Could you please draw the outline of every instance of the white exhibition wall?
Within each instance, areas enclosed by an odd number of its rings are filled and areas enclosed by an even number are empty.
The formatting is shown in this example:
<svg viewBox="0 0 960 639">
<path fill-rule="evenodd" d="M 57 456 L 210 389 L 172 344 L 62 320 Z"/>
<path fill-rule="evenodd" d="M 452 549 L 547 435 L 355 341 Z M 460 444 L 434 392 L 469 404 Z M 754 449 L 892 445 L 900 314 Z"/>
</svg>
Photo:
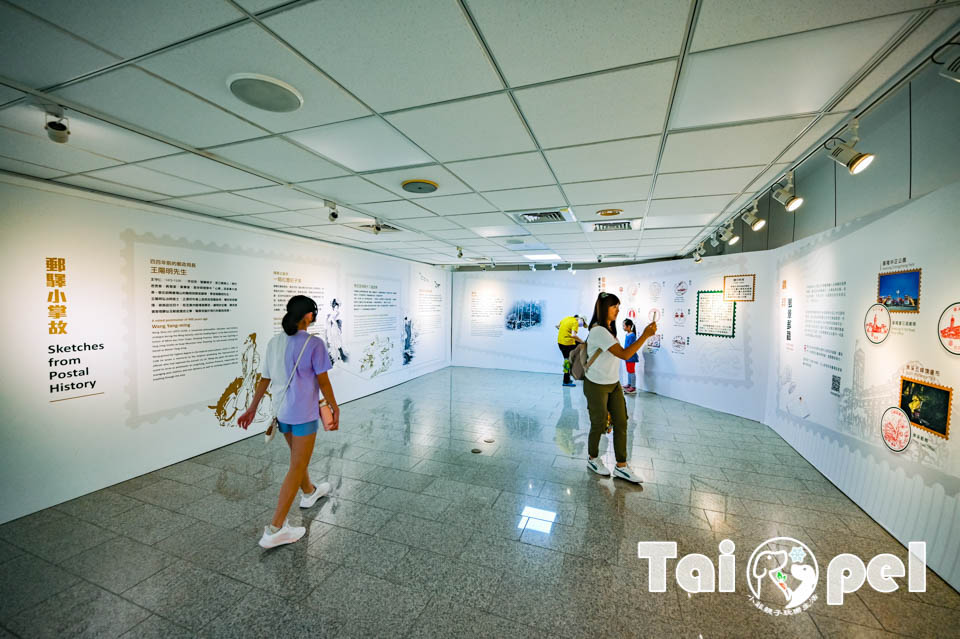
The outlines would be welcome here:
<svg viewBox="0 0 960 639">
<path fill-rule="evenodd" d="M 453 364 L 558 373 L 561 365 L 554 326 L 565 315 L 590 313 L 598 291 L 614 292 L 621 298 L 621 319 L 633 314 L 641 327 L 654 311 L 660 315 L 658 341 L 643 350 L 643 371 L 637 386 L 673 398 L 765 422 L 900 541 L 927 540 L 928 564 L 957 589 L 960 584 L 960 446 L 955 435 L 957 410 L 953 391 L 960 382 L 960 252 L 956 247 L 958 182 L 923 197 L 862 218 L 776 250 L 706 258 L 699 266 L 688 260 L 581 271 L 573 275 L 565 271 L 454 273 L 453 308 L 461 310 L 453 320 Z M 726 276 L 755 275 L 755 302 L 715 303 Z M 727 279 L 729 294 L 744 278 Z M 518 303 L 525 316 L 510 315 Z"/>
<path fill-rule="evenodd" d="M 562 357 L 557 345 L 557 324 L 562 318 L 577 313 L 590 319 L 598 291 L 614 292 L 621 300 L 620 320 L 631 317 L 641 331 L 655 314 L 658 318 L 658 335 L 641 352 L 643 363 L 637 387 L 755 420 L 763 419 L 767 377 L 766 345 L 769 339 L 769 313 L 766 301 L 736 303 L 734 328 L 731 336 L 717 337 L 697 334 L 696 319 L 698 291 L 704 301 L 723 289 L 724 275 L 755 274 L 757 291 L 769 287 L 770 255 L 764 252 L 714 258 L 697 266 L 688 260 L 577 271 L 574 275 L 565 270 L 465 272 L 453 274 L 453 308 L 462 310 L 453 317 L 453 365 L 555 373 L 561 372 Z M 522 315 L 539 310 L 539 323 Z M 623 342 L 622 326 L 618 323 L 619 339 Z M 510 313 L 514 312 L 520 321 L 511 321 Z"/>
<path fill-rule="evenodd" d="M 287 298 L 299 292 L 313 297 L 320 307 L 319 322 L 310 330 L 327 340 L 336 363 L 330 376 L 339 402 L 355 399 L 449 365 L 450 272 L 430 266 L 216 220 L 6 175 L 0 178 L 0 217 L 4 230 L 0 255 L 6 295 L 15 306 L 1 318 L 4 425 L 0 431 L 0 523 L 234 442 L 264 429 L 270 401 L 263 401 L 260 420 L 247 432 L 236 427 L 236 419 L 250 400 L 269 338 L 277 332 Z"/>
</svg>

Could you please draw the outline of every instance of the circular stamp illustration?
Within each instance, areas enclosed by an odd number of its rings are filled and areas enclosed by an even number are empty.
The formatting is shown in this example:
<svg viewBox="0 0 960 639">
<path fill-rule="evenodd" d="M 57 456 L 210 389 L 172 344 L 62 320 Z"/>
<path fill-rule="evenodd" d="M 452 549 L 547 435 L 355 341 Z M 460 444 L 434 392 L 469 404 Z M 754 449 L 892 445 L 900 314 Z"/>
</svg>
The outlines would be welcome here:
<svg viewBox="0 0 960 639">
<path fill-rule="evenodd" d="M 901 452 L 906 449 L 911 440 L 911 425 L 907 415 L 900 407 L 889 407 L 884 412 L 881 418 L 881 436 L 886 446 L 893 452 Z"/>
<path fill-rule="evenodd" d="M 785 611 L 802 607 L 814 594 L 819 581 L 819 567 L 815 556 L 807 545 L 793 538 L 787 537 L 776 537 L 765 541 L 754 550 L 747 565 L 747 579 L 750 592 L 756 600 L 769 602 L 770 614 L 781 614 Z"/>
<path fill-rule="evenodd" d="M 949 352 L 955 355 L 960 355 L 960 302 L 955 302 L 946 308 L 941 315 L 938 324 L 938 337 L 942 346 Z"/>
<path fill-rule="evenodd" d="M 655 308 L 648 311 L 648 320 L 651 322 L 658 322 L 661 316 L 661 312 L 660 309 Z"/>
<path fill-rule="evenodd" d="M 658 299 L 660 295 L 662 290 L 662 285 L 658 282 L 652 282 L 649 286 L 649 295 L 652 301 Z"/>
<path fill-rule="evenodd" d="M 683 296 L 688 290 L 686 282 L 681 280 L 675 285 L 674 289 L 677 296 Z"/>
<path fill-rule="evenodd" d="M 866 337 L 871 343 L 876 344 L 882 343 L 886 339 L 889 334 L 890 328 L 890 314 L 888 309 L 881 303 L 871 305 L 865 316 L 864 323 L 864 329 Z"/>
</svg>

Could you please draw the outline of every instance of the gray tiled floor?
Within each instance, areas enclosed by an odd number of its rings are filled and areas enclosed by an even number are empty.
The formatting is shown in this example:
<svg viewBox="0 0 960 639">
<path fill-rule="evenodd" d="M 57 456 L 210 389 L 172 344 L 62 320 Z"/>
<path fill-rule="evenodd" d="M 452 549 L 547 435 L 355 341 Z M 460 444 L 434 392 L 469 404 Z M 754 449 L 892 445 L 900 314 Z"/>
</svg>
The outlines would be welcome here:
<svg viewBox="0 0 960 639">
<path fill-rule="evenodd" d="M 335 493 L 308 511 L 291 512 L 291 521 L 309 527 L 303 542 L 264 553 L 255 543 L 274 506 L 287 454 L 280 440 L 264 447 L 260 435 L 0 526 L 0 636 L 205 637 L 536 637 L 955 636 L 960 625 L 960 596 L 929 571 L 927 592 L 878 594 L 866 587 L 838 607 L 825 605 L 824 592 L 808 613 L 787 618 L 770 617 L 754 609 L 746 599 L 741 552 L 777 534 L 802 539 L 819 557 L 851 552 L 867 558 L 886 551 L 906 559 L 906 550 L 764 425 L 646 393 L 629 398 L 631 462 L 647 479 L 642 488 L 597 477 L 583 468 L 588 427 L 581 390 L 560 388 L 559 376 L 450 368 L 344 406 L 341 432 L 320 434 L 310 469 L 315 479 L 331 481 Z M 737 593 L 685 594 L 670 579 L 666 593 L 646 592 L 646 564 L 635 557 L 638 540 L 677 541 L 680 552 L 717 556 L 717 543 L 727 536 L 738 544 Z M 544 511 L 531 520 L 522 514 L 529 507 Z"/>
</svg>

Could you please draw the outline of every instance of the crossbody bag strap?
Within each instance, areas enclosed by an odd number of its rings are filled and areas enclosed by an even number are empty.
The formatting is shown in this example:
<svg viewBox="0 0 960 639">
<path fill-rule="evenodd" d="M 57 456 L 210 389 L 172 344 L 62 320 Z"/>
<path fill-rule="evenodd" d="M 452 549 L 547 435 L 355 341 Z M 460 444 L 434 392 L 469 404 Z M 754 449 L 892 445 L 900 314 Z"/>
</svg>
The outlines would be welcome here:
<svg viewBox="0 0 960 639">
<path fill-rule="evenodd" d="M 588 370 L 589 368 L 600 355 L 603 351 L 602 349 L 598 349 L 589 359 L 585 366 L 584 371 Z"/>
<path fill-rule="evenodd" d="M 281 393 L 281 395 L 276 405 L 277 407 L 275 414 L 279 412 L 279 409 L 283 402 L 286 393 L 295 375 L 307 345 L 312 337 L 313 336 L 308 334 L 308 336 L 304 343 L 289 377 Z"/>
</svg>

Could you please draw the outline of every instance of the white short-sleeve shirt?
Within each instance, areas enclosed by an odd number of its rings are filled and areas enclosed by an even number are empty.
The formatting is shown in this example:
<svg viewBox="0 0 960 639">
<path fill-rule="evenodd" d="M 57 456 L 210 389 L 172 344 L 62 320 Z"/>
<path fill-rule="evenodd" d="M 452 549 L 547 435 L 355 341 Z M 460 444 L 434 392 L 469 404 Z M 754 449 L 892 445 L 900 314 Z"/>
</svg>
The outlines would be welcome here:
<svg viewBox="0 0 960 639">
<path fill-rule="evenodd" d="M 590 330 L 587 340 L 587 354 L 588 362 L 598 349 L 603 351 L 590 366 L 586 373 L 586 378 L 596 384 L 614 384 L 620 382 L 620 364 L 622 360 L 608 351 L 611 346 L 619 343 L 606 327 L 596 326 Z"/>
</svg>

